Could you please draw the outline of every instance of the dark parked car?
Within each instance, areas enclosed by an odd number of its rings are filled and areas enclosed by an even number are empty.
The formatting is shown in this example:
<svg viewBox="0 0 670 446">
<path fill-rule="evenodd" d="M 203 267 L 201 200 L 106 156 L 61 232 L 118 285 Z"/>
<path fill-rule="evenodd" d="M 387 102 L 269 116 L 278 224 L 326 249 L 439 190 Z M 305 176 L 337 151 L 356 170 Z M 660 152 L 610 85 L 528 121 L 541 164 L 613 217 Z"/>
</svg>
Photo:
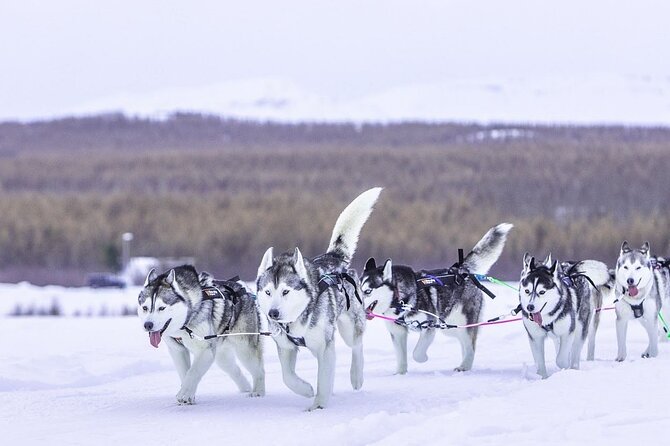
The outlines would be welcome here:
<svg viewBox="0 0 670 446">
<path fill-rule="evenodd" d="M 87 280 L 87 285 L 92 288 L 126 288 L 126 281 L 113 274 L 109 273 L 93 273 L 88 275 Z"/>
</svg>

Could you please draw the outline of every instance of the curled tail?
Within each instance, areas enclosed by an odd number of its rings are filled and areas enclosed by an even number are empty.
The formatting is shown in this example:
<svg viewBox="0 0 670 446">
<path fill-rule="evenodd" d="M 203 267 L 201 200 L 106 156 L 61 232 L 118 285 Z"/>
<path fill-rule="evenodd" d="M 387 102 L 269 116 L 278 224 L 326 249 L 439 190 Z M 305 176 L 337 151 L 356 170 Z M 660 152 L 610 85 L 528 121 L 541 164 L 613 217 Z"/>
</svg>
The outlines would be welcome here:
<svg viewBox="0 0 670 446">
<path fill-rule="evenodd" d="M 601 287 L 614 285 L 614 281 L 606 264 L 602 262 L 594 260 L 583 260 L 578 262 L 570 268 L 570 272 L 582 275 L 587 276 L 595 287 L 600 289 Z"/>
<path fill-rule="evenodd" d="M 505 244 L 508 232 L 512 229 L 513 225 L 509 223 L 502 223 L 489 230 L 475 246 L 469 254 L 464 258 L 464 265 L 469 271 L 479 274 L 486 274 L 493 265 L 498 259 L 501 254 Z"/>
<path fill-rule="evenodd" d="M 382 189 L 381 187 L 375 187 L 364 192 L 351 202 L 341 213 L 336 222 L 327 251 L 330 253 L 336 253 L 342 255 L 346 262 L 350 262 L 356 250 L 359 235 L 363 226 L 369 217 Z"/>
</svg>

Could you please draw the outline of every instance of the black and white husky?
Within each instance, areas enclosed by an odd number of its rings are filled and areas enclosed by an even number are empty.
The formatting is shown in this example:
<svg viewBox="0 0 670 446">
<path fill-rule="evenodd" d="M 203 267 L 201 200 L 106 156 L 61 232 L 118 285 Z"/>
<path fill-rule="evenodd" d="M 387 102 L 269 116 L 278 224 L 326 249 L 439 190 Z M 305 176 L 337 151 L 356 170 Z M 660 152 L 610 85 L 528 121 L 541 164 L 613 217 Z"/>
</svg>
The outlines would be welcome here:
<svg viewBox="0 0 670 446">
<path fill-rule="evenodd" d="M 556 363 L 560 369 L 579 368 L 581 349 L 589 334 L 589 348 L 588 359 L 593 359 L 597 326 L 597 319 L 593 317 L 594 311 L 602 305 L 602 295 L 612 283 L 608 268 L 604 263 L 592 260 L 560 263 L 552 260 L 550 254 L 542 264 L 536 264 L 535 258 L 526 253 L 523 259 L 523 267 L 519 288 L 519 294 L 524 326 L 527 332 L 537 371 L 543 378 L 547 377 L 544 348 L 546 336 L 551 335 L 557 342 Z"/>
<path fill-rule="evenodd" d="M 373 258 L 367 262 L 361 278 L 361 286 L 367 311 L 402 320 L 402 324 L 387 320 L 386 324 L 394 346 L 396 357 L 396 373 L 404 375 L 407 371 L 407 346 L 408 326 L 430 322 L 437 322 L 436 318 L 422 311 L 438 316 L 445 324 L 456 325 L 473 324 L 479 322 L 483 303 L 483 293 L 471 280 L 455 281 L 428 280 L 428 285 L 421 281 L 436 272 L 415 271 L 409 266 L 393 265 L 390 258 L 379 268 Z M 508 232 L 514 225 L 503 223 L 491 228 L 464 259 L 462 269 L 471 273 L 486 274 L 497 260 L 502 252 Z M 478 327 L 442 329 L 444 334 L 457 337 L 460 342 L 462 350 L 462 362 L 455 371 L 466 371 L 471 369 L 474 358 Z M 418 362 L 427 362 L 427 350 L 433 341 L 437 329 L 428 325 L 420 329 L 420 336 L 413 352 L 413 359 Z"/>
<path fill-rule="evenodd" d="M 214 361 L 232 378 L 241 392 L 249 392 L 252 397 L 265 395 L 265 378 L 262 347 L 259 335 L 234 335 L 242 333 L 259 333 L 260 315 L 254 298 L 239 282 L 215 280 L 205 272 L 198 274 L 192 266 L 181 266 L 159 275 L 153 270 L 149 273 L 138 299 L 138 314 L 149 337 L 150 344 L 157 349 L 162 341 L 166 344 L 180 378 L 182 386 L 176 396 L 178 404 L 194 404 L 196 389 L 201 379 Z M 254 385 L 249 384 L 236 362 L 236 356 L 251 375 Z M 233 336 L 218 337 L 225 334 Z"/>
<path fill-rule="evenodd" d="M 309 410 L 325 408 L 333 390 L 335 366 L 334 334 L 337 326 L 344 341 L 352 350 L 350 380 L 354 389 L 360 389 L 363 383 L 363 359 L 362 338 L 365 327 L 365 313 L 361 303 L 357 300 L 358 288 L 354 271 L 347 270 L 355 252 L 360 231 L 370 215 L 382 188 L 373 188 L 363 193 L 345 208 L 337 220 L 326 253 L 313 259 L 305 258 L 297 247 L 293 253 L 285 253 L 275 257 L 271 247 L 267 250 L 258 269 L 257 284 L 257 294 L 262 313 L 267 316 L 279 354 L 284 383 L 293 391 L 306 397 L 314 396 L 313 387 L 295 374 L 296 358 L 299 346 L 306 346 L 318 360 L 318 376 L 316 396 Z"/>
<path fill-rule="evenodd" d="M 615 270 L 616 284 L 615 293 L 616 301 L 615 305 L 617 318 L 616 324 L 618 349 L 616 361 L 624 361 L 626 357 L 626 336 L 628 322 L 633 319 L 638 319 L 646 330 L 649 338 L 648 348 L 643 352 L 642 357 L 656 357 L 658 353 L 658 340 L 659 336 L 658 315 L 662 308 L 670 306 L 670 271 L 665 260 L 650 255 L 650 245 L 646 241 L 640 249 L 631 249 L 627 241 L 623 241 Z M 665 333 L 661 332 L 661 336 L 665 339 Z"/>
</svg>

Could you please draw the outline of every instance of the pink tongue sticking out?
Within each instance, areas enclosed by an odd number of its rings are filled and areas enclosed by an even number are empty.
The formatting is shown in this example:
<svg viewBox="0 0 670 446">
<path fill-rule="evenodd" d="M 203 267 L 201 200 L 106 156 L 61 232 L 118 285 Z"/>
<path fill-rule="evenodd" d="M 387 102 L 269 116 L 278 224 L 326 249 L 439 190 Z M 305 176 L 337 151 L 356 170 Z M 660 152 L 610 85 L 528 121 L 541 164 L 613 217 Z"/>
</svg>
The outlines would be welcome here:
<svg viewBox="0 0 670 446">
<path fill-rule="evenodd" d="M 638 289 L 636 286 L 632 285 L 633 286 L 629 286 L 628 290 L 628 294 L 632 297 L 635 297 L 638 293 Z"/>
<path fill-rule="evenodd" d="M 531 315 L 530 315 L 533 321 L 539 325 L 542 325 L 542 316 L 540 312 L 536 312 L 538 313 L 531 313 Z"/>
<path fill-rule="evenodd" d="M 150 344 L 157 349 L 161 341 L 161 332 L 159 331 L 154 331 L 149 333 Z"/>
</svg>

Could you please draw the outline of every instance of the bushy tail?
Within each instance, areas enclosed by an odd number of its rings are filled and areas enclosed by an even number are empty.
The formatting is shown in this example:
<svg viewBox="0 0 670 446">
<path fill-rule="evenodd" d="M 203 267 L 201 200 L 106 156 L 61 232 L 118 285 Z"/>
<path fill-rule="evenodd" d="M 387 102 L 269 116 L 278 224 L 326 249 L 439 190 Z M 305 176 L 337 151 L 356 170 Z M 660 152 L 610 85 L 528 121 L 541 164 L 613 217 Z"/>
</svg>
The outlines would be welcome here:
<svg viewBox="0 0 670 446">
<path fill-rule="evenodd" d="M 512 229 L 513 225 L 509 223 L 502 223 L 489 230 L 464 259 L 464 265 L 470 272 L 480 274 L 486 274 L 493 265 L 498 259 L 501 254 L 505 244 L 508 232 Z"/>
<path fill-rule="evenodd" d="M 342 212 L 338 218 L 335 225 L 327 252 L 337 253 L 343 256 L 346 262 L 350 262 L 356 250 L 358 239 L 363 226 L 369 217 L 382 189 L 381 187 L 375 187 L 364 192 L 351 202 Z"/>
<path fill-rule="evenodd" d="M 607 265 L 602 262 L 594 260 L 583 260 L 578 262 L 570 269 L 570 273 L 574 273 L 587 276 L 596 287 L 600 288 L 604 286 L 612 286 L 614 282 Z"/>
</svg>

